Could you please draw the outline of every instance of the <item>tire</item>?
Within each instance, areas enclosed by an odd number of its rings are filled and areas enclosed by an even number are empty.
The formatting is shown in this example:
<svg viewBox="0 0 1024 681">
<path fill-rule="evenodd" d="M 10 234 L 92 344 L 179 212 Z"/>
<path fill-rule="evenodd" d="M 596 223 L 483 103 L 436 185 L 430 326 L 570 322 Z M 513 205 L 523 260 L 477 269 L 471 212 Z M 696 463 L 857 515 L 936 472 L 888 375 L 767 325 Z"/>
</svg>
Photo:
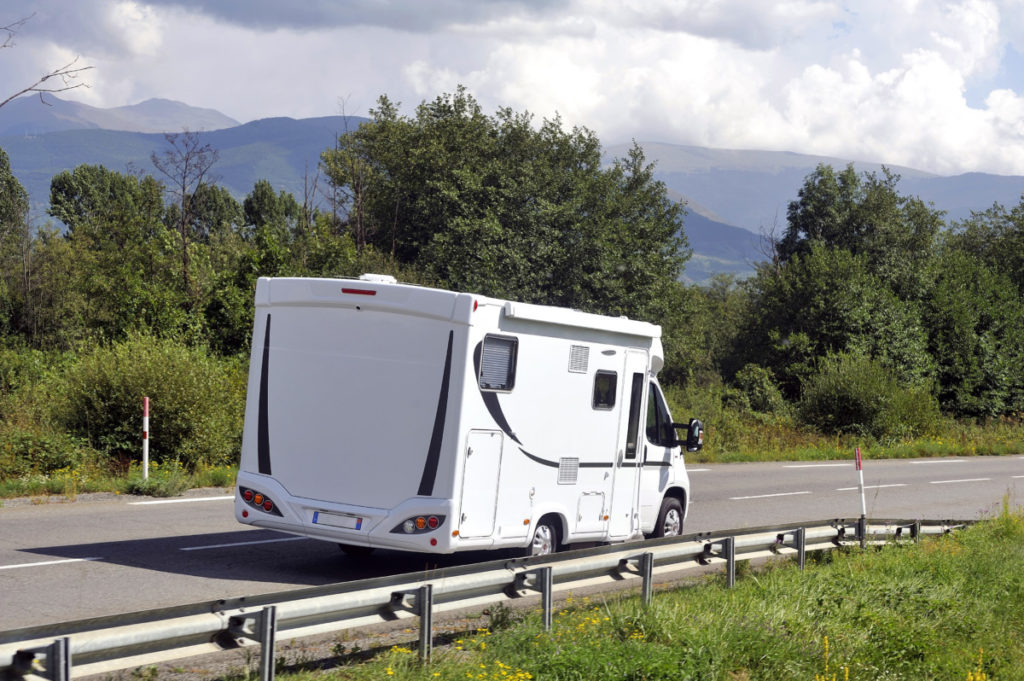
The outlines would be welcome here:
<svg viewBox="0 0 1024 681">
<path fill-rule="evenodd" d="M 549 555 L 553 554 L 558 550 L 559 542 L 559 532 L 555 523 L 549 518 L 545 517 L 538 522 L 535 527 L 533 533 L 531 542 L 525 549 L 523 554 L 527 557 Z"/>
<path fill-rule="evenodd" d="M 651 536 L 655 538 L 669 536 L 680 536 L 683 531 L 683 509 L 680 500 L 674 497 L 665 497 L 662 503 L 655 528 Z"/>
<path fill-rule="evenodd" d="M 338 545 L 341 551 L 346 555 L 352 557 L 366 557 L 373 553 L 374 548 L 366 546 L 339 543 Z"/>
</svg>

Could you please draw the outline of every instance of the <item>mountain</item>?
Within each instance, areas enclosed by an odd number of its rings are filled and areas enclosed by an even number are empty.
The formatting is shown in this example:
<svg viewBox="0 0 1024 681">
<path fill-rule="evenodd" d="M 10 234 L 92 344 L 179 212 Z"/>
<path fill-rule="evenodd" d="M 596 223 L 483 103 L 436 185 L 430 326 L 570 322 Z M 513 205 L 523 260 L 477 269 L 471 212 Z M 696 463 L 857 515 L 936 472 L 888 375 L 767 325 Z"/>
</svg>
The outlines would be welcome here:
<svg viewBox="0 0 1024 681">
<path fill-rule="evenodd" d="M 238 126 L 239 122 L 211 109 L 193 107 L 180 102 L 164 99 L 150 99 L 134 105 L 103 109 L 49 95 L 42 97 L 31 95 L 15 99 L 0 109 L 0 137 L 38 135 L 61 131 L 87 129 L 99 129 L 146 133 L 179 132 L 183 130 L 213 130 Z"/>
<path fill-rule="evenodd" d="M 770 151 L 713 149 L 653 142 L 639 142 L 649 160 L 656 163 L 655 176 L 671 190 L 685 197 L 692 209 L 712 219 L 759 233 L 775 225 L 780 230 L 785 227 L 788 202 L 795 199 L 807 176 L 822 162 L 840 170 L 852 161 L 839 158 Z M 1024 191 L 1024 177 L 974 173 L 951 176 L 941 176 L 905 167 L 886 165 L 902 178 L 896 188 L 901 194 L 919 197 L 946 212 L 947 221 L 967 219 L 972 212 L 987 209 L 997 202 L 1007 206 L 1017 205 Z M 612 145 L 605 150 L 608 157 L 625 157 L 629 145 Z M 854 162 L 856 171 L 880 172 L 883 164 Z"/>
<path fill-rule="evenodd" d="M 266 179 L 277 189 L 292 192 L 301 202 L 307 170 L 310 184 L 316 175 L 320 153 L 334 144 L 338 134 L 356 127 L 366 118 L 331 116 L 298 120 L 287 118 L 264 119 L 233 127 L 201 133 L 201 140 L 219 151 L 219 160 L 213 168 L 214 180 L 240 199 L 250 192 L 257 180 Z M 13 172 L 29 193 L 33 217 L 44 220 L 51 178 L 62 170 L 71 170 L 82 164 L 102 165 L 112 170 L 123 172 L 134 169 L 157 174 L 150 160 L 151 153 L 164 151 L 167 144 L 163 134 L 131 132 L 97 129 L 56 131 L 34 136 L 0 137 L 0 145 L 9 155 Z"/>
<path fill-rule="evenodd" d="M 337 135 L 358 127 L 365 118 L 334 116 L 302 119 L 270 118 L 241 124 L 215 111 L 158 98 L 127 107 L 99 109 L 49 96 L 50 108 L 31 97 L 20 98 L 0 108 L 0 146 L 9 154 L 13 172 L 29 193 L 34 221 L 44 222 L 51 178 L 62 170 L 70 170 L 81 164 L 101 164 L 113 170 L 155 172 L 149 156 L 166 148 L 163 132 L 201 131 L 202 140 L 219 151 L 219 160 L 213 169 L 215 181 L 241 200 L 259 179 L 268 180 L 276 189 L 290 192 L 301 202 L 305 189 L 316 179 L 320 152 L 334 145 Z M 684 229 L 694 253 L 685 270 L 685 279 L 701 283 L 717 272 L 748 276 L 762 257 L 760 232 L 785 229 L 787 203 L 795 198 L 807 175 L 821 162 L 843 169 L 849 161 L 838 158 L 769 151 L 712 149 L 655 142 L 640 142 L 649 161 L 655 163 L 655 177 L 666 184 L 671 198 L 687 203 Z M 998 202 L 1011 207 L 1018 203 L 1024 190 L 1024 177 L 975 173 L 946 177 L 907 168 L 888 166 L 902 177 L 897 189 L 903 194 L 919 196 L 947 213 L 948 220 L 963 219 Z M 606 160 L 626 156 L 627 144 L 606 147 Z M 881 164 L 855 163 L 857 171 L 880 171 Z"/>
</svg>

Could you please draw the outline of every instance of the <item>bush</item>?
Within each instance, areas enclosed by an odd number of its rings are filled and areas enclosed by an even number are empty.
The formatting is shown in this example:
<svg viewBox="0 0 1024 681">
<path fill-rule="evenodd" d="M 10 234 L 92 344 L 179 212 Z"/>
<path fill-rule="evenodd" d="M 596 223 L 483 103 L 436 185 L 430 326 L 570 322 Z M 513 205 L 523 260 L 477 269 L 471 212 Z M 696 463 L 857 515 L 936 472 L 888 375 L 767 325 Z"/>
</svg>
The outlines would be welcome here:
<svg viewBox="0 0 1024 681">
<path fill-rule="evenodd" d="M 63 433 L 55 433 L 40 429 L 27 429 L 10 425 L 0 427 L 0 480 L 15 478 L 32 473 L 47 474 L 60 469 L 73 469 L 80 465 L 86 455 L 87 448 L 82 441 Z"/>
<path fill-rule="evenodd" d="M 199 463 L 221 464 L 235 459 L 239 450 L 244 404 L 245 383 L 241 365 L 235 360 L 223 360 L 210 356 L 204 349 L 186 347 L 176 341 L 135 334 L 120 343 L 94 349 L 67 371 L 53 392 L 58 395 L 55 411 L 56 421 L 69 432 L 82 438 L 99 451 L 122 460 L 135 460 L 141 458 L 141 436 L 143 397 L 149 395 L 151 404 L 150 418 L 151 458 L 155 461 L 179 461 L 191 470 Z"/>
<path fill-rule="evenodd" d="M 801 420 L 827 433 L 851 433 L 878 439 L 907 439 L 934 431 L 941 419 L 937 402 L 928 390 L 918 387 L 902 387 L 891 372 L 875 360 L 860 353 L 831 354 L 819 361 L 817 371 L 805 380 L 798 409 Z"/>
<path fill-rule="evenodd" d="M 746 397 L 750 410 L 761 413 L 779 413 L 785 411 L 787 406 L 772 370 L 755 364 L 748 364 L 735 375 L 736 384 Z"/>
</svg>

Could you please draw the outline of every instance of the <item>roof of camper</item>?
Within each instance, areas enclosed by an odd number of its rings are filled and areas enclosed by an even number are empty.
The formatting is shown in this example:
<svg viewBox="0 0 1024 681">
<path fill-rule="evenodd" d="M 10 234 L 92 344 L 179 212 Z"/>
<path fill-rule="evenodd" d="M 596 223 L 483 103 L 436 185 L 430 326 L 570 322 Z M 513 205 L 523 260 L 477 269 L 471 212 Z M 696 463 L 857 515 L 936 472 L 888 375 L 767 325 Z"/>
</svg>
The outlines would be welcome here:
<svg viewBox="0 0 1024 681">
<path fill-rule="evenodd" d="M 624 317 L 613 317 L 583 312 L 567 308 L 511 301 L 474 294 L 400 283 L 388 275 L 363 274 L 360 278 L 309 278 L 291 277 L 273 278 L 261 277 L 257 283 L 255 302 L 257 306 L 292 305 L 315 305 L 331 306 L 357 304 L 366 309 L 405 311 L 414 309 L 418 315 L 441 319 L 460 320 L 464 315 L 460 313 L 459 298 L 464 299 L 467 305 L 466 312 L 471 312 L 470 305 L 491 305 L 500 306 L 506 318 L 579 328 L 598 329 L 641 337 L 661 338 L 661 326 Z M 464 321 L 470 321 L 469 313 Z"/>
</svg>

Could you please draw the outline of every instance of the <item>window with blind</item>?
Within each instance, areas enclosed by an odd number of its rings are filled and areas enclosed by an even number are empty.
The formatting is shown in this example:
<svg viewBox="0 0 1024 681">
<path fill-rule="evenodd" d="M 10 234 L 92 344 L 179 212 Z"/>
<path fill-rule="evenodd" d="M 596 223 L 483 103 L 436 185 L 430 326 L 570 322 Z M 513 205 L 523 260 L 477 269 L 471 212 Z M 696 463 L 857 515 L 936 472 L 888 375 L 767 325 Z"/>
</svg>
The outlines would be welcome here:
<svg viewBox="0 0 1024 681">
<path fill-rule="evenodd" d="M 484 390 L 509 392 L 514 388 L 517 348 L 518 340 L 513 337 L 493 336 L 489 335 L 484 338 L 482 352 L 479 380 L 479 387 Z"/>
</svg>

